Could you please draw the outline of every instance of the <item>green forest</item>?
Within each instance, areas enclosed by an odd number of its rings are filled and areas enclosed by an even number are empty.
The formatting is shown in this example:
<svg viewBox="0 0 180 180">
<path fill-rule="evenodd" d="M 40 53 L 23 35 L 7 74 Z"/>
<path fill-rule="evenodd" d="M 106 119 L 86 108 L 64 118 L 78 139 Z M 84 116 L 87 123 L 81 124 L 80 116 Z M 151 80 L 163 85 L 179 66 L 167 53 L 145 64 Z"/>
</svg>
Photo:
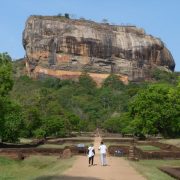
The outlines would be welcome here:
<svg viewBox="0 0 180 180">
<path fill-rule="evenodd" d="M 180 136 L 180 81 L 178 73 L 167 72 L 157 69 L 151 70 L 152 82 L 131 83 L 125 85 L 120 81 L 116 75 L 112 74 L 106 79 L 101 87 L 97 87 L 96 84 L 86 72 L 82 72 L 78 82 L 68 80 L 64 80 L 48 77 L 43 77 L 39 80 L 30 78 L 24 73 L 25 65 L 24 60 L 12 61 L 11 57 L 6 53 L 0 53 L 0 137 L 2 142 L 17 142 L 20 137 L 32 138 L 61 137 L 71 136 L 71 132 L 82 132 L 93 131 L 98 127 L 112 133 L 131 134 L 140 137 L 144 137 L 147 135 L 161 135 L 165 137 L 176 137 Z"/>
</svg>

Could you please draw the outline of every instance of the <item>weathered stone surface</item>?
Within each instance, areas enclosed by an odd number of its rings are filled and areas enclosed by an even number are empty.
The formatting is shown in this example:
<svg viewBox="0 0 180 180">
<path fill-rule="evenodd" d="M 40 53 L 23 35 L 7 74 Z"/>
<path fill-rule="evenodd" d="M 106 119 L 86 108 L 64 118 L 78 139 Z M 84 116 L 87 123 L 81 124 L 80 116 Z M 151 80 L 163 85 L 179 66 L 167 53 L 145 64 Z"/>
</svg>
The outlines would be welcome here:
<svg viewBox="0 0 180 180">
<path fill-rule="evenodd" d="M 25 158 L 26 157 L 22 154 L 24 153 L 18 152 L 17 157 L 18 160 L 24 160 Z"/>
<path fill-rule="evenodd" d="M 101 83 L 107 77 L 109 73 L 116 73 L 124 82 L 131 81 L 136 81 L 148 79 L 150 70 L 155 67 L 162 67 L 174 71 L 175 64 L 172 55 L 161 40 L 145 33 L 143 29 L 140 29 L 134 26 L 120 26 L 104 24 L 99 24 L 91 21 L 79 20 L 72 20 L 61 17 L 53 16 L 55 17 L 45 16 L 32 16 L 28 18 L 23 35 L 23 44 L 26 51 L 27 60 L 26 65 L 28 71 L 31 76 L 37 76 L 40 74 L 50 75 L 66 79 L 68 78 L 77 79 L 82 71 L 88 71 L 97 83 Z"/>
<path fill-rule="evenodd" d="M 63 151 L 62 158 L 66 159 L 72 157 L 72 154 L 70 149 L 66 149 Z"/>
</svg>

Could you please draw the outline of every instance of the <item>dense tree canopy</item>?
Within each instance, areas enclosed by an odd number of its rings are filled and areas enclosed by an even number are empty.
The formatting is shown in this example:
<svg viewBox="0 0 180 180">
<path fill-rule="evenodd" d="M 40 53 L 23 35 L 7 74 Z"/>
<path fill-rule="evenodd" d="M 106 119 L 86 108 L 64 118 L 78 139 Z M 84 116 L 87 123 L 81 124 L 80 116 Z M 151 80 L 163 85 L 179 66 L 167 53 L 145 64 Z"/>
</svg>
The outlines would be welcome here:
<svg viewBox="0 0 180 180">
<path fill-rule="evenodd" d="M 118 76 L 114 74 L 110 74 L 105 80 L 103 84 L 104 87 L 110 87 L 111 89 L 118 90 L 122 90 L 126 87 L 125 86 L 122 81 L 121 82 Z"/>
<path fill-rule="evenodd" d="M 21 127 L 22 123 L 22 117 L 21 110 L 20 106 L 16 103 L 9 99 L 8 95 L 10 90 L 12 89 L 13 85 L 12 69 L 12 65 L 10 56 L 6 53 L 0 53 L 0 137 L 2 141 L 10 141 L 12 142 L 17 140 L 19 136 L 19 131 Z"/>
<path fill-rule="evenodd" d="M 124 85 L 119 80 L 116 76 L 113 76 L 110 81 L 110 83 L 116 86 L 112 86 L 105 82 L 102 88 L 98 88 L 95 83 L 87 73 L 82 73 L 79 79 L 79 82 L 75 82 L 68 80 L 60 80 L 52 78 L 47 78 L 41 81 L 37 80 L 33 80 L 25 76 L 20 76 L 22 77 L 16 79 L 15 84 L 11 93 L 13 99 L 17 101 L 21 104 L 23 113 L 25 127 L 26 131 L 21 132 L 22 135 L 28 137 L 34 136 L 39 137 L 44 137 L 52 135 L 65 136 L 69 134 L 73 131 L 83 131 L 94 130 L 97 126 L 103 128 L 103 121 L 110 117 L 113 113 L 117 114 L 124 111 L 124 109 L 127 109 L 127 105 L 129 96 L 125 91 Z M 58 121 L 63 122 L 64 126 L 58 128 Z M 52 122 L 53 131 L 47 127 L 51 127 Z M 55 124 L 57 125 L 57 129 L 55 128 Z"/>
<path fill-rule="evenodd" d="M 12 88 L 13 84 L 12 73 L 12 65 L 10 56 L 6 53 L 0 53 L 0 96 L 3 97 L 1 96 L 6 96 Z"/>
<path fill-rule="evenodd" d="M 178 87 L 173 87 L 169 85 L 165 84 L 153 84 L 155 85 L 151 85 L 146 89 L 142 90 L 133 100 L 130 104 L 130 114 L 133 119 L 134 119 L 133 124 L 135 129 L 135 133 L 144 135 L 149 134 L 157 134 L 159 133 L 167 137 L 177 136 L 180 131 L 180 92 Z"/>
<path fill-rule="evenodd" d="M 48 136 L 56 136 L 61 137 L 70 136 L 73 131 L 91 131 L 96 129 L 96 127 L 103 128 L 109 132 L 126 134 L 129 133 L 140 136 L 144 136 L 148 134 L 154 135 L 159 133 L 165 136 L 172 137 L 178 136 L 180 125 L 180 101 L 180 82 L 177 86 L 177 75 L 169 73 L 155 74 L 157 80 L 156 83 L 129 83 L 129 85 L 125 85 L 120 81 L 118 76 L 112 74 L 106 79 L 101 87 L 97 87 L 96 84 L 87 73 L 82 73 L 78 82 L 67 80 L 62 80 L 54 78 L 46 78 L 39 80 L 35 80 L 25 76 L 19 76 L 18 70 L 23 70 L 23 64 L 19 62 L 14 66 L 14 87 L 13 84 L 11 58 L 6 54 L 0 54 L 0 73 L 1 77 L 0 96 L 0 136 L 3 141 L 17 141 L 19 137 L 31 137 L 44 138 Z"/>
</svg>

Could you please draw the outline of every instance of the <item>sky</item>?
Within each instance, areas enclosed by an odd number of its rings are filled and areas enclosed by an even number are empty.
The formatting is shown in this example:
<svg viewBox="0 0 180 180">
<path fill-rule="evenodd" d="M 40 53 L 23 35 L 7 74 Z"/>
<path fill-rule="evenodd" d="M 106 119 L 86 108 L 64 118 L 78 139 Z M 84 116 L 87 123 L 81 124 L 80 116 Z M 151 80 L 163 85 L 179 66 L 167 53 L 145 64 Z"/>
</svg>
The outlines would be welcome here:
<svg viewBox="0 0 180 180">
<path fill-rule="evenodd" d="M 81 17 L 95 21 L 100 22 L 104 19 L 107 19 L 109 23 L 118 24 L 130 24 L 145 29 L 146 33 L 154 36 L 160 38 L 164 42 L 166 46 L 171 52 L 176 64 L 175 71 L 180 71 L 180 4 L 180 0 L 0 0 L 0 52 L 8 52 L 10 56 L 14 59 L 22 58 L 25 54 L 22 44 L 22 33 L 24 29 L 27 18 L 31 15 L 55 15 L 67 13 L 71 14 L 73 18 L 81 18 Z"/>
</svg>

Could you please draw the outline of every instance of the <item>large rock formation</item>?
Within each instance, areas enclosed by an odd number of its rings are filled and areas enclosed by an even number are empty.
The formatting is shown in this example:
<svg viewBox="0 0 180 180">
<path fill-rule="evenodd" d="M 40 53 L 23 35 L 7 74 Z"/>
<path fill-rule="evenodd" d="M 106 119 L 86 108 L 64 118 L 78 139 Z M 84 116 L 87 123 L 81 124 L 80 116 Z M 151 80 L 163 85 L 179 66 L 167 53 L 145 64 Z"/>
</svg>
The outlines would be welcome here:
<svg viewBox="0 0 180 180">
<path fill-rule="evenodd" d="M 124 82 L 133 81 L 145 80 L 150 78 L 150 69 L 157 67 L 162 67 L 169 70 L 174 70 L 175 64 L 172 55 L 161 40 L 145 33 L 143 29 L 140 29 L 134 26 L 120 26 L 105 24 L 101 24 L 90 21 L 82 20 L 72 20 L 64 17 L 52 16 L 30 16 L 27 21 L 23 36 L 23 44 L 26 51 L 27 62 L 26 63 L 28 71 L 31 76 L 36 76 L 44 74 L 61 78 L 72 78 L 77 79 L 82 72 L 84 71 L 88 72 L 97 83 L 100 83 L 111 73 L 117 74 Z"/>
</svg>

